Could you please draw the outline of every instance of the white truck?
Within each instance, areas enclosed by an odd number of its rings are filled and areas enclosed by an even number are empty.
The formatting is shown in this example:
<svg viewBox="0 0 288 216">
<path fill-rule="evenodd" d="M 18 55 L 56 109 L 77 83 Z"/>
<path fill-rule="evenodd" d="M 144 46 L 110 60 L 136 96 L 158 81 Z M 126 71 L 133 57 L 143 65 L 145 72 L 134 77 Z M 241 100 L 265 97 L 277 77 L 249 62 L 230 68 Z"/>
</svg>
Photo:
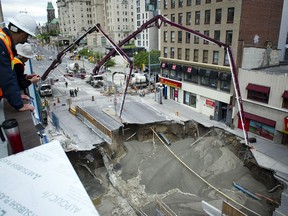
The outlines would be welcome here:
<svg viewBox="0 0 288 216">
<path fill-rule="evenodd" d="M 130 83 L 131 87 L 135 88 L 136 86 L 136 88 L 143 87 L 147 87 L 148 83 L 149 83 L 147 78 L 145 74 L 141 73 L 133 73 L 131 76 Z"/>
<path fill-rule="evenodd" d="M 41 97 L 48 96 L 52 96 L 52 89 L 51 85 L 47 83 L 44 83 L 40 85 L 39 89 L 39 93 Z"/>
<path fill-rule="evenodd" d="M 66 68 L 66 72 L 69 73 L 75 73 L 79 72 L 79 68 L 80 70 L 79 65 L 76 61 L 75 63 L 67 64 Z"/>
</svg>

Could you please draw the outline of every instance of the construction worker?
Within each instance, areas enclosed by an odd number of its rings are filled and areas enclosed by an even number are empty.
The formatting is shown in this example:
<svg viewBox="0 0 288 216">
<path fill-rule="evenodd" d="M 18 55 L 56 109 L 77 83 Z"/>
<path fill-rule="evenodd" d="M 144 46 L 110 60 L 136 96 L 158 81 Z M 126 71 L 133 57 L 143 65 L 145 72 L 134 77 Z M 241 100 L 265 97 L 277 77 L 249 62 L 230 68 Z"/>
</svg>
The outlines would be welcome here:
<svg viewBox="0 0 288 216">
<path fill-rule="evenodd" d="M 28 43 L 23 43 L 25 44 L 17 44 L 16 47 L 17 53 L 17 57 L 14 58 L 14 70 L 16 73 L 19 86 L 21 90 L 24 90 L 24 92 L 27 96 L 28 95 L 27 88 L 33 83 L 37 83 L 40 79 L 40 75 L 32 74 L 24 74 L 25 68 L 25 62 L 27 62 L 30 58 L 34 57 L 32 45 Z"/>
<path fill-rule="evenodd" d="M 33 111 L 34 107 L 29 104 L 24 104 L 22 99 L 29 100 L 29 97 L 26 95 L 21 95 L 20 87 L 19 87 L 16 75 L 17 74 L 13 71 L 14 67 L 14 58 L 17 53 L 15 46 L 20 43 L 26 43 L 29 36 L 35 36 L 35 33 L 37 25 L 34 19 L 30 16 L 25 13 L 19 13 L 13 19 L 8 19 L 9 23 L 7 28 L 5 27 L 0 30 L 0 86 L 0 98 L 5 97 L 10 105 L 19 111 L 24 111 L 28 110 Z"/>
</svg>

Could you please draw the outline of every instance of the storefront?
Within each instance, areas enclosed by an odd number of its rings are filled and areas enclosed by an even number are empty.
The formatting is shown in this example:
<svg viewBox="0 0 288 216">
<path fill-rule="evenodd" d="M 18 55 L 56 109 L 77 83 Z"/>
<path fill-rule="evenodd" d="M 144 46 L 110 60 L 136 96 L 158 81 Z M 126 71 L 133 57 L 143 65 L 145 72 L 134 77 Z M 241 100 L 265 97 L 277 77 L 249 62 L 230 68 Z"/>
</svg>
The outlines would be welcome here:
<svg viewBox="0 0 288 216">
<path fill-rule="evenodd" d="M 245 130 L 258 135 L 266 138 L 270 140 L 273 140 L 275 131 L 276 121 L 271 120 L 263 117 L 246 112 L 244 112 L 245 121 Z M 239 116 L 238 119 L 238 128 L 242 130 L 242 126 L 241 121 Z"/>
<path fill-rule="evenodd" d="M 282 138 L 282 142 L 281 143 L 285 145 L 288 145 L 288 117 L 287 115 L 284 119 L 284 128 L 282 132 L 283 134 Z"/>
<path fill-rule="evenodd" d="M 177 81 L 173 80 L 160 76 L 159 79 L 160 83 L 161 83 L 165 86 L 163 90 L 164 97 L 165 99 L 165 94 L 169 94 L 170 99 L 172 99 L 176 101 L 179 101 L 180 92 L 181 86 L 182 88 L 182 83 Z"/>
</svg>

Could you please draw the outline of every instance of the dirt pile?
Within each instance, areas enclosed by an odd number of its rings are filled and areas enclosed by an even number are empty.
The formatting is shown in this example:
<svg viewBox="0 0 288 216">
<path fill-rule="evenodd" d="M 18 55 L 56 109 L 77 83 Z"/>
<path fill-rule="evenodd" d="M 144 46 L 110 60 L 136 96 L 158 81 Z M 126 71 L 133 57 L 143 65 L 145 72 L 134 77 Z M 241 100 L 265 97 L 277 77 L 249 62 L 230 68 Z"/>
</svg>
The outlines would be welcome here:
<svg viewBox="0 0 288 216">
<path fill-rule="evenodd" d="M 127 154 L 120 162 L 122 168 L 118 173 L 118 188 L 121 194 L 126 197 L 129 203 L 136 208 L 142 209 L 146 214 L 151 215 L 155 214 L 155 202 L 156 198 L 160 198 L 178 215 L 204 215 L 201 205 L 201 200 L 208 202 L 220 209 L 222 208 L 222 201 L 228 199 L 231 204 L 252 216 L 254 211 L 263 216 L 271 214 L 271 206 L 267 205 L 266 200 L 256 200 L 248 196 L 234 187 L 232 182 L 235 182 L 254 193 L 258 193 L 268 197 L 272 195 L 268 193 L 266 186 L 260 182 L 255 180 L 252 176 L 249 169 L 244 166 L 242 161 L 230 150 L 230 144 L 238 140 L 220 130 L 215 130 L 197 142 L 192 138 L 181 139 L 172 143 L 169 147 L 171 152 L 161 143 L 157 140 L 155 144 L 151 141 L 143 142 L 134 141 L 126 142 Z M 211 188 L 210 184 L 228 196 L 224 197 L 216 190 Z M 183 164 L 187 164 L 186 168 Z M 247 209 L 243 208 L 244 205 Z"/>
</svg>

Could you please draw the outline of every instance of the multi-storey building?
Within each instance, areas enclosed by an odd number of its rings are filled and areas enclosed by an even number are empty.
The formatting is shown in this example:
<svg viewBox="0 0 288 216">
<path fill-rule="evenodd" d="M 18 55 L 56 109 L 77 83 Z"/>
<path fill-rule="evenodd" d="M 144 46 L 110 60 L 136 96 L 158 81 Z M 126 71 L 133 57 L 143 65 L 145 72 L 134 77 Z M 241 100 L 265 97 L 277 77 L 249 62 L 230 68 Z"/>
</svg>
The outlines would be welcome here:
<svg viewBox="0 0 288 216">
<path fill-rule="evenodd" d="M 237 114 L 234 108 L 235 104 L 234 92 L 228 56 L 223 49 L 189 33 L 168 25 L 165 25 L 161 30 L 161 66 L 162 70 L 160 80 L 165 85 L 164 92 L 165 97 L 174 100 L 192 107 L 197 112 L 204 114 L 217 121 L 222 121 L 231 126 L 237 126 L 238 121 Z M 232 48 L 233 54 L 236 61 L 237 68 L 243 67 L 242 63 L 243 55 L 248 55 L 252 58 L 257 55 L 260 56 L 262 63 L 261 67 L 265 67 L 278 64 L 273 55 L 277 55 L 277 48 L 283 3 L 283 0 L 277 0 L 272 2 L 268 0 L 255 1 L 221 0 L 163 0 L 161 3 L 161 13 L 170 20 L 205 35 L 227 44 Z M 252 50 L 246 50 L 243 48 L 252 48 Z"/>
<path fill-rule="evenodd" d="M 141 25 L 149 20 L 159 13 L 158 7 L 157 3 L 159 2 L 157 0 L 153 0 L 147 1 L 136 0 L 135 3 L 135 7 L 134 5 L 136 12 L 135 21 L 134 23 L 135 29 L 138 29 Z M 156 50 L 160 50 L 160 44 L 158 38 L 159 33 L 159 29 L 156 27 L 153 27 L 146 29 L 137 35 L 137 37 L 135 41 L 135 45 L 138 47 L 144 47 L 146 51 Z"/>
<path fill-rule="evenodd" d="M 87 29 L 93 25 L 92 21 L 91 4 L 91 0 L 57 0 L 58 13 L 60 22 L 60 31 L 62 35 L 62 36 L 66 37 L 67 36 L 72 36 L 77 37 L 83 34 L 83 32 Z"/>
<path fill-rule="evenodd" d="M 117 44 L 133 32 L 134 28 L 134 5 L 133 0 L 104 0 L 104 20 L 105 30 L 111 39 Z"/>
</svg>

